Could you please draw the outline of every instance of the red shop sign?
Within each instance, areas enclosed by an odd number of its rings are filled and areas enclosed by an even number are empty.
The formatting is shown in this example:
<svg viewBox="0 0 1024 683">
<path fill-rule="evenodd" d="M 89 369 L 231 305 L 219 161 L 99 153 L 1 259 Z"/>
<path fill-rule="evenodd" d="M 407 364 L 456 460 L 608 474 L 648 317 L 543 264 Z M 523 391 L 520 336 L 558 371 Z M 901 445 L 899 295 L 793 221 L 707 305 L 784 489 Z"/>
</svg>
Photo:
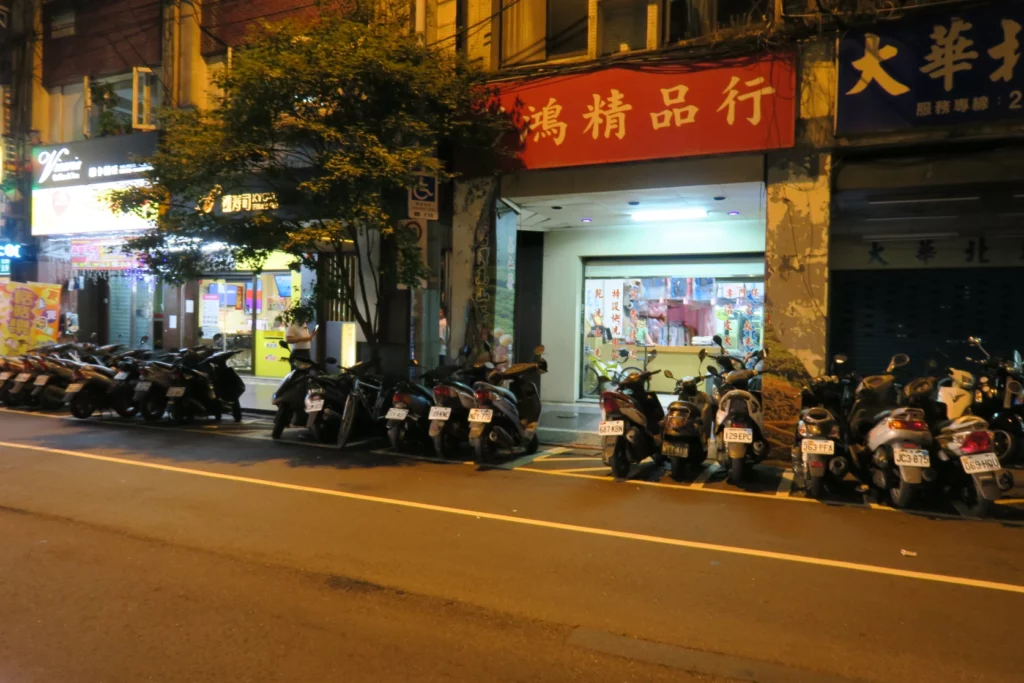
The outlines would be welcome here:
<svg viewBox="0 0 1024 683">
<path fill-rule="evenodd" d="M 781 54 L 714 67 L 676 66 L 609 68 L 594 72 L 565 75 L 520 82 L 501 88 L 501 106 L 522 116 L 524 139 L 520 158 L 523 168 L 535 169 L 775 149 L 793 146 L 795 131 L 796 87 L 794 56 Z"/>
</svg>

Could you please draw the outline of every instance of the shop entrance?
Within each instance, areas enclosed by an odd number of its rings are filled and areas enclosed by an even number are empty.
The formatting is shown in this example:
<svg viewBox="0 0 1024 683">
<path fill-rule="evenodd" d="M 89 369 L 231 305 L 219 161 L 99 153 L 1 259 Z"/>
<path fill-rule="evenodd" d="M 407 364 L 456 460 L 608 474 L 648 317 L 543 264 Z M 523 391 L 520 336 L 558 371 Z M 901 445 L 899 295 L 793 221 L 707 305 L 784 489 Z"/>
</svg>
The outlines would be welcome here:
<svg viewBox="0 0 1024 683">
<path fill-rule="evenodd" d="M 670 370 L 677 377 L 698 374 L 699 349 L 711 347 L 713 335 L 721 335 L 728 351 L 741 356 L 764 344 L 765 234 L 765 192 L 762 180 L 716 184 L 658 188 L 665 178 L 640 165 L 636 173 L 597 177 L 605 186 L 618 184 L 621 189 L 646 179 L 651 187 L 541 196 L 514 196 L 503 183 L 503 201 L 516 210 L 518 230 L 543 232 L 541 306 L 529 306 L 538 317 L 549 370 L 542 380 L 542 396 L 546 402 L 597 402 L 599 377 L 641 369 L 651 349 L 658 349 L 649 369 Z M 676 383 L 660 374 L 650 384 L 654 392 L 671 393 Z M 525 251 L 516 264 L 519 275 L 529 271 Z M 528 311 L 516 311 L 517 324 Z"/>
<path fill-rule="evenodd" d="M 288 362 L 282 360 L 289 354 L 279 346 L 279 341 L 285 339 L 286 327 L 284 314 L 299 297 L 300 287 L 298 273 L 287 270 L 264 272 L 258 275 L 235 273 L 211 276 L 199 281 L 199 326 L 202 343 L 212 344 L 215 335 L 223 334 L 222 347 L 227 350 L 240 350 L 229 362 L 237 371 L 263 377 L 283 377 L 289 370 Z"/>
</svg>

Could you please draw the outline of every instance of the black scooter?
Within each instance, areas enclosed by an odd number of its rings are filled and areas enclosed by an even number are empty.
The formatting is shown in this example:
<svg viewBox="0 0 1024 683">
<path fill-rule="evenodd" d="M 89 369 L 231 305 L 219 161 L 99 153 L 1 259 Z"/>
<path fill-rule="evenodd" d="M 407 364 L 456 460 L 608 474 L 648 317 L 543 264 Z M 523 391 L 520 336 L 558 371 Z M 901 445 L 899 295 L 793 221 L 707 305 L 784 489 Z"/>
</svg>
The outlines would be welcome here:
<svg viewBox="0 0 1024 683">
<path fill-rule="evenodd" d="M 327 434 L 323 427 L 325 423 L 316 419 L 318 413 L 323 411 L 324 399 L 315 397 L 309 399 L 309 392 L 314 380 L 323 374 L 324 369 L 313 361 L 289 356 L 287 360 L 291 368 L 290 372 L 285 376 L 272 397 L 272 403 L 277 407 L 272 432 L 272 439 L 280 439 L 285 429 L 290 426 L 306 427 L 310 429 L 318 442 L 325 442 Z M 278 345 L 287 350 L 291 347 L 282 339 Z M 332 365 L 337 363 L 336 358 L 327 358 L 325 363 Z"/>
<path fill-rule="evenodd" d="M 661 440 L 661 455 L 668 458 L 671 464 L 671 473 L 673 478 L 679 480 L 684 478 L 687 468 L 696 469 L 707 459 L 709 426 L 712 419 L 710 401 L 708 395 L 698 390 L 698 384 L 702 381 L 703 377 L 684 377 L 677 380 L 674 392 L 678 399 L 670 404 L 665 417 Z M 664 370 L 664 376 L 670 379 L 676 379 L 669 370 Z"/>
</svg>

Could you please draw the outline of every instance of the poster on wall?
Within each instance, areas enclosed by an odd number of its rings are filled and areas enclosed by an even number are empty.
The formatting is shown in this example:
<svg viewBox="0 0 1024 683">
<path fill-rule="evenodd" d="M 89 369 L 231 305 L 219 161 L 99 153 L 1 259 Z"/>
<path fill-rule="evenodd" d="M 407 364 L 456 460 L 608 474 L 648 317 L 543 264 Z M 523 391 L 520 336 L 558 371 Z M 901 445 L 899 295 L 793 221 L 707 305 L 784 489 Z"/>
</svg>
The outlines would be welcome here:
<svg viewBox="0 0 1024 683">
<path fill-rule="evenodd" d="M 493 334 L 494 346 L 494 358 L 497 363 L 513 361 L 515 310 L 515 275 L 518 216 L 513 211 L 503 212 L 499 209 L 495 235 L 496 248 L 495 261 L 495 306 Z"/>
<path fill-rule="evenodd" d="M 0 318 L 0 337 L 2 341 L 3 353 L 7 355 L 16 355 L 24 353 L 31 349 L 58 339 L 61 285 L 42 283 L 9 283 L 3 285 L 3 298 L 10 302 L 6 316 Z"/>
<path fill-rule="evenodd" d="M 200 314 L 200 326 L 202 329 L 202 336 L 206 338 L 210 337 L 218 331 L 219 322 L 220 298 L 218 294 L 204 294 L 202 298 Z"/>
</svg>

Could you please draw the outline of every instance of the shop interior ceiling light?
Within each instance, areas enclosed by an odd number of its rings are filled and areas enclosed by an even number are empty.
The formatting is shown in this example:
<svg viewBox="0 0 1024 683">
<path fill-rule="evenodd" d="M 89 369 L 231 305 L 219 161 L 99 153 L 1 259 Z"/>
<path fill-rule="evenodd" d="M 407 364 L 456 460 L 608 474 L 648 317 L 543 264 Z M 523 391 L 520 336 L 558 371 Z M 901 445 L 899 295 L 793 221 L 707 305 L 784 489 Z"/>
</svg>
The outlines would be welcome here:
<svg viewBox="0 0 1024 683">
<path fill-rule="evenodd" d="M 702 219 L 707 217 L 708 213 L 706 209 L 694 207 L 683 207 L 685 208 L 665 209 L 657 209 L 638 211 L 631 214 L 631 219 L 636 222 L 652 222 L 695 219 Z"/>
</svg>

